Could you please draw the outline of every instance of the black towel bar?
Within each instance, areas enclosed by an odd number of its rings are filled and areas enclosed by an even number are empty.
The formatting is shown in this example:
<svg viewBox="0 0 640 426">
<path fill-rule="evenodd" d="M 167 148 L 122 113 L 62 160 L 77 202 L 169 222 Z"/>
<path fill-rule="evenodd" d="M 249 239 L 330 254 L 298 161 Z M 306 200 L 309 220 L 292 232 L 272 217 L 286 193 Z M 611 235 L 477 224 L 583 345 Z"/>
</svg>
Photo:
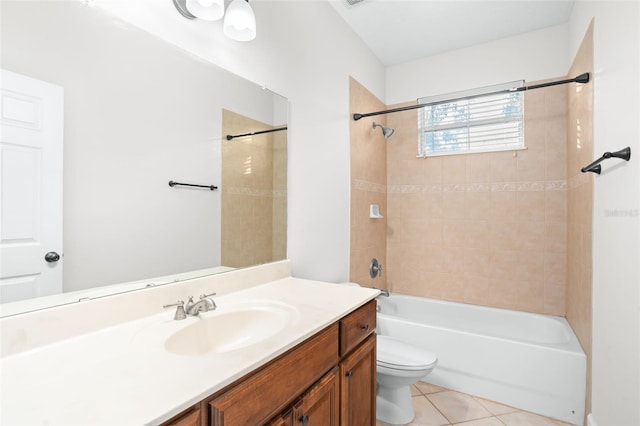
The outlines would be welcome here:
<svg viewBox="0 0 640 426">
<path fill-rule="evenodd" d="M 200 188 L 207 188 L 212 191 L 213 191 L 219 188 L 218 187 L 213 185 L 202 185 L 183 183 L 173 181 L 169 181 L 169 183 L 168 183 L 170 187 L 179 186 L 197 187 Z"/>
<path fill-rule="evenodd" d="M 613 158 L 619 158 L 624 160 L 629 161 L 631 154 L 630 146 L 623 149 L 615 152 L 605 152 L 600 158 L 588 165 L 582 168 L 581 171 L 584 173 L 588 172 L 592 172 L 597 174 L 601 174 L 601 167 L 599 163 L 606 159 Z"/>
</svg>

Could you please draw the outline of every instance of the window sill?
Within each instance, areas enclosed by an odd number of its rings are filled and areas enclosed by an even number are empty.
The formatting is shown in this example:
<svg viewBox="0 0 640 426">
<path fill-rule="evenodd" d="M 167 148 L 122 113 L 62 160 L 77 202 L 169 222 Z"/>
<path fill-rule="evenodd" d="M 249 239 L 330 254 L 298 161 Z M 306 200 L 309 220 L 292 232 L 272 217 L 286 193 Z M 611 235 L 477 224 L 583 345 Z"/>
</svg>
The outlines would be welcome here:
<svg viewBox="0 0 640 426">
<path fill-rule="evenodd" d="M 424 158 L 444 156 L 458 155 L 471 154 L 477 154 L 498 152 L 511 151 L 518 151 L 527 150 L 526 146 L 523 147 L 499 148 L 483 150 L 459 151 L 453 152 L 449 152 L 431 153 L 427 155 L 417 155 L 416 158 Z"/>
</svg>

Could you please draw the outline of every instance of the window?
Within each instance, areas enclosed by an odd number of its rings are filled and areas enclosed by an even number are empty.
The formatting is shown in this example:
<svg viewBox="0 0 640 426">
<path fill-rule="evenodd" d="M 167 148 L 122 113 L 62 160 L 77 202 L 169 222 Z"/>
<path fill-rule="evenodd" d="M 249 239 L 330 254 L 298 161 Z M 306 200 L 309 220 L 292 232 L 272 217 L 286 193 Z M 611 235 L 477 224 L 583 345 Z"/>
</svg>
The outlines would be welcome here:
<svg viewBox="0 0 640 426">
<path fill-rule="evenodd" d="M 524 149 L 523 126 L 523 100 L 521 92 L 513 91 L 509 91 L 501 93 L 492 93 L 462 97 L 449 101 L 436 101 L 423 108 L 418 109 L 419 119 L 419 145 L 418 156 L 427 156 L 483 152 L 518 149 Z M 419 103 L 429 103 L 429 98 L 418 99 Z"/>
</svg>

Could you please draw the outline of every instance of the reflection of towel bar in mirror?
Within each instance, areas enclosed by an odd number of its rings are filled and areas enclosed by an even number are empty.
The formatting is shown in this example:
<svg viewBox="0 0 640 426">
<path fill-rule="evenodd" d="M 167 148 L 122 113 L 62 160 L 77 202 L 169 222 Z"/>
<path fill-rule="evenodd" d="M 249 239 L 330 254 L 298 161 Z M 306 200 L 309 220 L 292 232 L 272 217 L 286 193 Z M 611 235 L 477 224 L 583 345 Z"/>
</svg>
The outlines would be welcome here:
<svg viewBox="0 0 640 426">
<path fill-rule="evenodd" d="M 228 140 L 232 140 L 232 139 L 241 137 L 257 135 L 261 134 L 274 132 L 287 130 L 287 129 L 286 125 L 285 127 L 276 128 L 268 130 L 258 131 L 247 133 L 236 135 L 226 135 L 226 139 Z"/>
<path fill-rule="evenodd" d="M 601 167 L 599 163 L 606 159 L 613 158 L 619 158 L 624 160 L 629 161 L 631 154 L 630 146 L 623 149 L 615 152 L 605 152 L 601 157 L 590 164 L 582 168 L 581 171 L 584 173 L 588 172 L 592 172 L 597 174 L 601 174 Z"/>
<path fill-rule="evenodd" d="M 207 188 L 212 191 L 213 191 L 219 188 L 218 187 L 213 185 L 202 185 L 183 183 L 173 181 L 169 181 L 168 183 L 170 187 L 179 186 L 197 187 L 200 188 Z"/>
</svg>

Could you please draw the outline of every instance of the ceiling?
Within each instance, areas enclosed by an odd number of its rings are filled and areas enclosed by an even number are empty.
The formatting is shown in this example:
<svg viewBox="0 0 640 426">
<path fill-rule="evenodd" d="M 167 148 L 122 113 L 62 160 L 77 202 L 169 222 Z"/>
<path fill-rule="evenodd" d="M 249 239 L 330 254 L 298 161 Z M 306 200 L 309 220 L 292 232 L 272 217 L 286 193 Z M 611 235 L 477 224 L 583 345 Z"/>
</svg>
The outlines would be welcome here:
<svg viewBox="0 0 640 426">
<path fill-rule="evenodd" d="M 327 0 L 373 52 L 385 66 L 393 65 L 507 37 L 565 23 L 567 23 L 575 0 L 496 0 L 372 0 Z"/>
</svg>

